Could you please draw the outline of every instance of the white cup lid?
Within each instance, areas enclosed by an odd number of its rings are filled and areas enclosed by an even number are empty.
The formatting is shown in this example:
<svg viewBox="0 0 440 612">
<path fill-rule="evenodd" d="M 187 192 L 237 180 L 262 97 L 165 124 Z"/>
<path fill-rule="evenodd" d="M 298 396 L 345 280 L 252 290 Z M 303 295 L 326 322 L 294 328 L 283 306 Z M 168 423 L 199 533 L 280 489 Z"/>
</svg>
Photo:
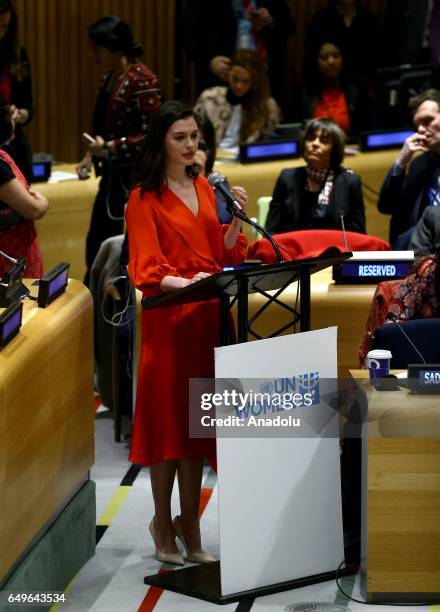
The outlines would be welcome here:
<svg viewBox="0 0 440 612">
<path fill-rule="evenodd" d="M 375 349 L 370 351 L 369 351 L 367 355 L 367 358 L 376 359 L 387 359 L 387 358 L 391 359 L 392 355 L 391 351 L 383 349 Z"/>
</svg>

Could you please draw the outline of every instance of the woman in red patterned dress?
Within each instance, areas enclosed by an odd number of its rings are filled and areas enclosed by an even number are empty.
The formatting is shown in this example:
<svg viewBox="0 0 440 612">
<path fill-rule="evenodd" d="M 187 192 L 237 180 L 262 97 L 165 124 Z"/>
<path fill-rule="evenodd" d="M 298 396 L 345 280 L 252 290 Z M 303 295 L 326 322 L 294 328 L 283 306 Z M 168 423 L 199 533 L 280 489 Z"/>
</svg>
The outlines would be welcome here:
<svg viewBox="0 0 440 612">
<path fill-rule="evenodd" d="M 48 208 L 48 201 L 43 195 L 31 189 L 22 173 L 10 156 L 0 148 L 0 250 L 8 256 L 15 259 L 22 257 L 26 258 L 25 278 L 38 278 L 42 276 L 43 272 L 42 258 L 34 224 L 34 220 L 41 218 L 46 212 Z M 12 140 L 14 133 L 14 125 L 11 115 L 11 108 L 3 103 L 0 107 L 0 143 L 4 144 Z M 0 275 L 9 267 L 11 262 L 4 256 L 0 254 Z"/>
<path fill-rule="evenodd" d="M 214 374 L 214 347 L 219 345 L 220 336 L 219 305 L 217 300 L 142 311 L 142 337 L 137 396 L 130 459 L 134 463 L 149 465 L 155 510 L 150 529 L 156 548 L 156 557 L 161 561 L 183 565 L 184 561 L 175 544 L 176 535 L 185 542 L 188 560 L 199 563 L 213 561 L 212 557 L 202 550 L 198 517 L 203 461 L 203 457 L 214 457 L 215 440 L 190 438 L 189 431 L 188 381 L 192 378 L 212 378 Z M 180 289 L 221 270 L 223 266 L 241 263 L 245 258 L 246 240 L 240 232 L 240 222 L 235 217 L 229 225 L 220 225 L 216 212 L 216 198 L 206 178 L 198 175 L 193 165 L 198 143 L 198 127 L 192 110 L 179 102 L 173 101 L 163 104 L 153 116 L 149 136 L 138 162 L 137 175 L 138 185 L 131 193 L 126 214 L 129 252 L 129 275 L 134 285 L 147 297 Z M 176 475 L 179 485 L 181 516 L 171 519 L 171 495 Z M 241 188 L 235 188 L 238 201 L 245 208 L 247 203 L 246 192 Z"/>
</svg>

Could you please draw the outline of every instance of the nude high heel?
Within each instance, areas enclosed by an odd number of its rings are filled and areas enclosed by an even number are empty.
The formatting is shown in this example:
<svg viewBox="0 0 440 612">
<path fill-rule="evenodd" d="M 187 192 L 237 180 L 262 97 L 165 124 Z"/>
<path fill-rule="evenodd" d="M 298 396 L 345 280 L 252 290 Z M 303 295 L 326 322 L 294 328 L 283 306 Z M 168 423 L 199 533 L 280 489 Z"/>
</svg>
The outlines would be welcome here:
<svg viewBox="0 0 440 612">
<path fill-rule="evenodd" d="M 158 561 L 163 562 L 161 563 L 166 563 L 184 566 L 185 562 L 183 555 L 179 552 L 175 553 L 164 553 L 158 550 L 155 539 L 155 533 L 153 524 L 154 518 L 153 518 L 150 523 L 149 527 L 149 531 L 155 545 L 155 555 Z"/>
<path fill-rule="evenodd" d="M 215 562 L 216 560 L 213 556 L 209 554 L 204 551 L 198 552 L 192 552 L 189 548 L 187 544 L 186 540 L 183 534 L 181 523 L 181 516 L 176 516 L 172 522 L 174 530 L 176 535 L 179 539 L 184 547 L 186 552 L 186 556 L 187 560 L 193 563 L 200 563 L 198 564 Z"/>
</svg>

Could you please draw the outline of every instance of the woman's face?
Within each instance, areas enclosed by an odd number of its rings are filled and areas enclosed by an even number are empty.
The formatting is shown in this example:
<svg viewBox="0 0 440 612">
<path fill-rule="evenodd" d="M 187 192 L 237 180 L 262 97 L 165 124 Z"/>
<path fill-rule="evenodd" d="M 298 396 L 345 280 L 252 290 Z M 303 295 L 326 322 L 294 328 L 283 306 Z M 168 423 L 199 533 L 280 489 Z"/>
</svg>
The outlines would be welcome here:
<svg viewBox="0 0 440 612">
<path fill-rule="evenodd" d="M 198 127 L 196 121 L 192 116 L 187 118 L 178 120 L 171 125 L 166 134 L 164 143 L 166 158 L 166 163 L 175 165 L 186 166 L 191 165 L 194 161 L 195 156 L 198 146 Z"/>
<path fill-rule="evenodd" d="M 228 76 L 228 80 L 229 86 L 235 96 L 242 97 L 249 92 L 252 86 L 252 77 L 250 71 L 238 65 L 231 66 Z"/>
<path fill-rule="evenodd" d="M 90 46 L 90 53 L 93 59 L 97 65 L 105 69 L 113 69 L 117 60 L 119 56 L 117 53 L 111 51 L 105 47 L 99 45 L 91 41 Z"/>
<path fill-rule="evenodd" d="M 342 53 L 338 47 L 331 43 L 326 43 L 320 47 L 318 55 L 318 68 L 320 73 L 327 78 L 337 78 L 340 74 L 342 69 L 343 63 Z"/>
<path fill-rule="evenodd" d="M 0 13 L 0 40 L 3 39 L 7 32 L 10 24 L 11 18 L 11 13 L 9 12 L 3 12 L 5 13 Z"/>
<path fill-rule="evenodd" d="M 303 156 L 306 162 L 316 169 L 328 169 L 330 166 L 331 155 L 333 144 L 328 135 L 324 134 L 320 128 L 310 134 L 305 140 L 304 145 L 304 151 Z"/>
</svg>

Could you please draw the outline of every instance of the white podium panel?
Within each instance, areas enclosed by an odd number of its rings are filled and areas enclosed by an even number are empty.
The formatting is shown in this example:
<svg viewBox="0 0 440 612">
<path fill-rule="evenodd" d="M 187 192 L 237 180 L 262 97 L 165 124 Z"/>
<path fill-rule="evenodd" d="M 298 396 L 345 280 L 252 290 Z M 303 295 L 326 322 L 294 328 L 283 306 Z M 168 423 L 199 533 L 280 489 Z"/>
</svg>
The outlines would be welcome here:
<svg viewBox="0 0 440 612">
<path fill-rule="evenodd" d="M 295 438 L 272 436 L 270 430 L 262 430 L 261 437 L 228 438 L 220 436 L 217 441 L 220 541 L 221 594 L 226 595 L 335 570 L 344 558 L 340 478 L 339 439 L 335 436 L 320 437 L 309 433 L 310 437 L 303 437 L 297 432 Z M 317 379 L 337 379 L 336 343 L 337 339 L 337 328 L 321 330 L 230 346 L 216 349 L 216 379 L 290 379 L 312 373 Z"/>
</svg>

